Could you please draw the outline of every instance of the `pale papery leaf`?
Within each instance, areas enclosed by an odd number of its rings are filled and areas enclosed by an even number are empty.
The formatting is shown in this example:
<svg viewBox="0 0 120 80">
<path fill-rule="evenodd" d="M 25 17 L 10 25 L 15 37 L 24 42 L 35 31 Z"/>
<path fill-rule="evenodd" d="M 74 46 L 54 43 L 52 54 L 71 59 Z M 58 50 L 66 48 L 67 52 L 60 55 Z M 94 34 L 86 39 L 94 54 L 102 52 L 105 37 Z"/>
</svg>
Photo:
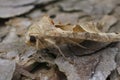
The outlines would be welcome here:
<svg viewBox="0 0 120 80">
<path fill-rule="evenodd" d="M 116 24 L 117 20 L 118 21 L 116 17 L 108 15 L 106 15 L 98 22 L 103 26 L 98 26 L 98 30 L 99 29 L 103 32 L 108 32 L 111 26 L 115 24 Z"/>
<path fill-rule="evenodd" d="M 81 23 L 79 24 L 82 29 L 86 32 L 93 33 L 100 33 L 101 31 L 96 27 L 101 24 L 98 23 L 96 22 L 84 22 L 86 23 Z M 103 25 L 101 25 L 101 26 L 102 26 Z"/>
</svg>

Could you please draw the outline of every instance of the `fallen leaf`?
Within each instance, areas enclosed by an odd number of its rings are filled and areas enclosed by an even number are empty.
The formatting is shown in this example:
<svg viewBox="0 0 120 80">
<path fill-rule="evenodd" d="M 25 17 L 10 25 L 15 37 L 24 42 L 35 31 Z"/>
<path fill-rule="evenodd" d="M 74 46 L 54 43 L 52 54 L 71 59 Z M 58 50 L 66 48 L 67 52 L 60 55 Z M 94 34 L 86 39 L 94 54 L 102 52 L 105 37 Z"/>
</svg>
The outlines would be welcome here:
<svg viewBox="0 0 120 80">
<path fill-rule="evenodd" d="M 7 18 L 17 16 L 28 12 L 34 8 L 34 6 L 30 5 L 31 6 L 27 6 L 15 7 L 0 7 L 0 18 Z"/>
<path fill-rule="evenodd" d="M 117 49 L 115 48 L 109 48 L 101 52 L 99 52 L 97 53 L 101 54 L 101 59 L 95 70 L 95 72 L 93 76 L 90 80 L 97 80 L 95 79 L 100 80 L 106 80 L 106 78 L 110 75 L 111 71 L 115 70 L 116 66 L 116 64 L 114 60 L 117 53 Z"/>
<path fill-rule="evenodd" d="M 24 0 L 0 0 L 0 6 L 5 7 L 15 7 L 19 6 L 26 5 L 36 2 L 36 0 L 26 0 L 28 1 Z"/>
<path fill-rule="evenodd" d="M 16 34 L 20 36 L 23 36 L 25 33 L 27 29 L 32 23 L 30 19 L 26 18 L 14 18 L 12 19 L 11 19 L 7 22 L 5 23 L 10 27 L 14 27 L 16 30 Z"/>
<path fill-rule="evenodd" d="M 0 80 L 11 80 L 13 76 L 13 74 L 15 70 L 16 65 L 15 62 L 7 60 L 1 59 L 0 60 L 0 69 L 1 67 L 0 72 Z"/>
</svg>

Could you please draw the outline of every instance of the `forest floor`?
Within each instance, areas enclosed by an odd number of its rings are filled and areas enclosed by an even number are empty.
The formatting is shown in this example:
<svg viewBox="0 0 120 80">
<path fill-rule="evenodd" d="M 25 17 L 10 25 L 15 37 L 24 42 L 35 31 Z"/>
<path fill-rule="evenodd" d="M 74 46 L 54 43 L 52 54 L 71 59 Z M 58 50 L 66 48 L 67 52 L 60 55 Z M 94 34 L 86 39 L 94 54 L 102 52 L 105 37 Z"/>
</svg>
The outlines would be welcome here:
<svg viewBox="0 0 120 80">
<path fill-rule="evenodd" d="M 0 0 L 0 80 L 120 80 L 120 42 L 98 42 L 85 40 L 85 41 L 81 43 L 81 45 L 89 49 L 85 49 L 78 46 L 70 44 L 64 44 L 60 46 L 61 50 L 68 59 L 74 62 L 73 64 L 66 60 L 65 60 L 63 56 L 55 56 L 60 53 L 59 52 L 56 48 L 47 47 L 44 49 L 37 50 L 33 47 L 29 46 L 25 44 L 25 36 L 26 32 L 31 24 L 41 19 L 44 15 L 48 15 L 52 19 L 53 19 L 55 23 L 68 24 L 78 24 L 80 20 L 81 21 L 100 21 L 100 20 L 106 23 L 106 28 L 108 31 L 106 32 L 110 32 L 119 33 L 120 31 L 120 0 Z"/>
</svg>

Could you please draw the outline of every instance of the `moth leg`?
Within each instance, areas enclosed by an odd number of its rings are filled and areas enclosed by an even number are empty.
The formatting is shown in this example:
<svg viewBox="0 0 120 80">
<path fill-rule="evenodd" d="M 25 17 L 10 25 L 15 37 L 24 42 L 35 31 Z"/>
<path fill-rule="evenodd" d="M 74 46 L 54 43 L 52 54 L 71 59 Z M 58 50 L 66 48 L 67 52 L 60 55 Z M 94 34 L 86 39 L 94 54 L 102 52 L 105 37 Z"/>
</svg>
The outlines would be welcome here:
<svg viewBox="0 0 120 80">
<path fill-rule="evenodd" d="M 36 42 L 36 47 L 38 51 L 39 49 L 39 39 L 37 39 Z"/>
<path fill-rule="evenodd" d="M 53 46 L 58 49 L 59 53 L 65 58 L 66 58 L 62 51 L 61 50 L 59 46 L 55 45 Z"/>
<path fill-rule="evenodd" d="M 88 48 L 74 41 L 70 40 L 68 40 L 69 42 L 78 46 L 84 49 L 88 49 Z"/>
<path fill-rule="evenodd" d="M 59 53 L 63 56 L 64 59 L 68 61 L 72 64 L 74 64 L 74 62 L 65 57 L 65 56 L 61 50 L 60 47 L 55 44 L 54 46 L 58 49 Z"/>
<path fill-rule="evenodd" d="M 36 40 L 36 49 L 38 50 L 42 48 L 45 48 L 45 46 L 38 37 Z"/>
<path fill-rule="evenodd" d="M 74 62 L 65 57 L 65 56 L 61 50 L 60 47 L 55 44 L 55 42 L 49 39 L 45 39 L 46 41 L 53 45 L 54 45 L 54 47 L 58 49 L 59 53 L 63 56 L 63 58 L 73 64 Z"/>
<path fill-rule="evenodd" d="M 36 39 L 36 45 L 37 53 L 41 52 L 39 50 L 39 45 L 41 45 L 40 41 L 38 40 L 40 39 Z M 44 58 L 40 53 L 39 56 L 43 61 L 44 59 Z M 35 58 L 36 59 L 38 60 L 36 57 L 37 56 L 38 57 L 38 55 L 37 55 L 36 54 Z"/>
<path fill-rule="evenodd" d="M 62 52 L 61 50 L 56 44 L 53 40 L 49 39 L 45 39 L 45 41 L 49 42 L 50 44 L 54 45 L 55 49 L 56 47 L 60 53 L 64 58 L 65 56 Z"/>
</svg>

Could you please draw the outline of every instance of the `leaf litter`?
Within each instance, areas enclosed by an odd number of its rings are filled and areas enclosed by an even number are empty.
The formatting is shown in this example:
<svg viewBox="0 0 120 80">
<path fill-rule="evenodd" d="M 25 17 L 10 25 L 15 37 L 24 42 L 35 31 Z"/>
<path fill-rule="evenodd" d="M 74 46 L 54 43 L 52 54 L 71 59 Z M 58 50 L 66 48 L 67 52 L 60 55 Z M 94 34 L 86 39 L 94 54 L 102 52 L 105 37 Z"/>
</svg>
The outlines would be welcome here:
<svg viewBox="0 0 120 80">
<path fill-rule="evenodd" d="M 115 57 L 118 53 L 117 48 L 115 44 L 119 43 L 119 36 L 119 28 L 117 27 L 119 22 L 119 15 L 117 10 L 119 10 L 116 4 L 119 4 L 117 0 L 112 3 L 112 0 L 108 0 L 100 2 L 99 0 L 95 1 L 94 0 L 78 1 L 72 1 L 77 5 L 71 6 L 71 1 L 57 1 L 51 0 L 47 2 L 45 1 L 38 3 L 40 1 L 33 0 L 28 1 L 24 1 L 17 4 L 9 3 L 2 4 L 5 11 L 7 7 L 12 8 L 9 12 L 18 8 L 24 7 L 33 6 L 32 8 L 27 11 L 27 8 L 24 12 L 20 11 L 19 15 L 17 12 L 11 16 L 7 12 L 7 16 L 2 14 L 1 18 L 8 18 L 10 20 L 5 20 L 5 24 L 0 27 L 1 32 L 0 55 L 1 59 L 10 61 L 15 61 L 16 69 L 13 70 L 14 74 L 11 71 L 10 75 L 12 75 L 13 80 L 29 80 L 33 79 L 37 80 L 41 79 L 42 80 L 48 79 L 57 80 L 90 80 L 88 79 L 95 80 L 105 80 L 108 78 L 118 74 L 119 73 L 114 74 L 115 70 L 119 71 L 119 64 L 118 66 L 119 61 L 114 61 Z M 25 45 L 25 37 L 28 36 L 27 39 L 29 41 L 29 37 L 26 31 L 38 34 L 32 34 L 32 44 L 30 41 L 29 44 L 33 46 Z M 37 39 L 40 39 L 41 43 L 38 45 L 36 45 L 36 39 L 34 36 L 39 36 Z M 52 20 L 49 18 L 43 19 L 44 14 L 47 14 L 54 19 Z M 79 32 L 81 36 L 76 37 L 72 34 L 77 35 Z M 65 4 L 70 7 L 66 7 L 60 3 Z M 60 50 L 64 55 L 61 57 Z M 23 15 L 24 16 L 15 17 L 14 16 Z M 73 61 L 74 63 L 72 64 L 68 61 Z M 26 14 L 25 13 L 30 11 L 32 12 Z M 34 27 L 30 30 L 31 25 Z M 11 80 L 11 76 L 7 79 Z M 5 66 L 4 68 L 9 71 Z M 96 19 L 92 19 L 93 16 Z M 43 33 L 47 31 L 47 34 Z M 48 42 L 51 43 L 53 44 L 48 44 Z M 15 18 L 10 18 L 10 17 L 14 17 Z M 118 56 L 117 60 L 120 57 Z M 116 11 L 112 11 L 115 9 Z M 108 38 L 108 34 L 110 35 Z M 110 46 L 114 44 L 114 46 Z M 4 73 L 8 71 L 4 71 Z M 41 4 L 44 3 L 44 5 Z M 109 78 L 112 79 L 114 78 Z"/>
</svg>

